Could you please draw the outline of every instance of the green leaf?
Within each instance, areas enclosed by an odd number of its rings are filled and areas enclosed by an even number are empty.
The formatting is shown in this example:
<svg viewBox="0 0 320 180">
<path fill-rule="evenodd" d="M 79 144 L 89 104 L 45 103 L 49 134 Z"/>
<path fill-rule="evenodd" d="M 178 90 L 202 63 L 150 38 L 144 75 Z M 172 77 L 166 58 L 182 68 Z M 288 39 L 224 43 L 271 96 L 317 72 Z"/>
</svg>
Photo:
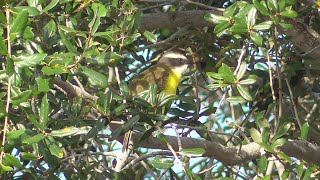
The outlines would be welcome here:
<svg viewBox="0 0 320 180">
<path fill-rule="evenodd" d="M 263 155 L 258 159 L 257 163 L 258 161 L 258 168 L 260 169 L 258 169 L 260 173 L 265 172 L 267 168 L 268 162 L 268 161 L 265 155 Z"/>
<path fill-rule="evenodd" d="M 41 133 L 39 134 L 38 134 L 34 136 L 27 138 L 23 140 L 22 139 L 22 143 L 29 144 L 29 145 L 34 143 L 38 143 L 39 142 L 45 138 L 45 135 Z"/>
<path fill-rule="evenodd" d="M 239 5 L 239 9 L 241 9 L 236 15 L 235 17 L 242 19 L 248 19 L 243 16 L 247 16 L 249 12 L 250 12 L 252 8 L 253 8 L 255 7 L 251 4 L 243 4 L 242 6 L 241 4 L 241 8 Z"/>
<path fill-rule="evenodd" d="M 275 148 L 280 147 L 287 143 L 289 141 L 285 138 L 280 138 L 276 140 L 271 144 L 270 148 L 271 147 L 273 149 L 277 149 Z"/>
<path fill-rule="evenodd" d="M 33 67 L 40 64 L 42 60 L 43 61 L 44 60 L 47 55 L 48 54 L 43 53 L 41 54 L 36 54 L 26 55 L 22 55 L 18 57 L 15 59 L 14 59 L 16 66 L 23 68 L 24 67 Z"/>
<path fill-rule="evenodd" d="M 247 18 L 247 24 L 248 28 L 251 28 L 254 24 L 255 26 L 256 21 L 257 9 L 253 7 L 252 7 L 248 13 Z"/>
<path fill-rule="evenodd" d="M 223 63 L 221 67 L 218 69 L 218 73 L 223 77 L 223 79 L 231 83 L 234 83 L 235 82 L 235 78 L 233 74 L 233 72 L 229 66 Z"/>
<path fill-rule="evenodd" d="M 223 13 L 224 15 L 224 17 L 228 17 L 233 16 L 237 8 L 237 3 L 233 3 L 231 6 L 227 7 Z"/>
<path fill-rule="evenodd" d="M 4 158 L 3 159 L 6 163 L 12 166 L 16 167 L 20 169 L 22 169 L 25 167 L 23 166 L 22 166 L 18 158 L 10 154 L 5 154 Z"/>
<path fill-rule="evenodd" d="M 7 55 L 7 49 L 6 40 L 2 37 L 0 37 L 0 55 Z"/>
<path fill-rule="evenodd" d="M 140 37 L 142 35 L 140 33 L 136 33 L 131 35 L 125 39 L 124 44 L 125 46 L 131 44 L 132 43 Z"/>
<path fill-rule="evenodd" d="M 290 123 L 286 123 L 285 125 L 284 123 L 276 133 L 272 139 L 271 141 L 273 142 L 281 137 L 286 134 L 289 129 L 290 129 L 291 125 Z"/>
<path fill-rule="evenodd" d="M 263 5 L 257 0 L 253 0 L 253 3 L 254 5 L 263 15 L 268 16 L 269 14 L 269 13 L 266 7 Z"/>
<path fill-rule="evenodd" d="M 8 57 L 6 61 L 6 74 L 9 76 L 13 75 L 15 71 L 14 68 L 14 60 L 13 62 L 12 58 Z"/>
<path fill-rule="evenodd" d="M 45 13 L 46 13 L 53 8 L 58 4 L 59 0 L 51 0 L 49 4 L 43 9 L 42 10 L 40 13 L 40 14 Z"/>
<path fill-rule="evenodd" d="M 38 160 L 38 157 L 32 153 L 23 152 L 22 151 L 21 156 L 24 160 Z"/>
<path fill-rule="evenodd" d="M 286 4 L 286 0 L 279 0 L 278 4 L 279 8 L 279 11 L 282 11 L 284 8 Z"/>
<path fill-rule="evenodd" d="M 140 117 L 141 116 L 137 115 L 132 117 L 122 126 L 122 131 L 123 133 L 129 131 L 140 119 Z"/>
<path fill-rule="evenodd" d="M 37 8 L 30 6 L 15 6 L 17 7 L 13 7 L 12 11 L 16 13 L 18 13 L 22 11 L 26 11 L 28 12 L 30 17 L 38 16 L 39 14 L 39 10 Z"/>
<path fill-rule="evenodd" d="M 53 130 L 50 135 L 56 137 L 62 137 L 75 135 L 79 130 L 79 128 L 72 126 L 71 127 L 67 127 L 59 130 Z"/>
<path fill-rule="evenodd" d="M 295 27 L 293 25 L 288 23 L 284 23 L 280 22 L 279 25 L 282 27 L 286 29 L 291 29 Z"/>
<path fill-rule="evenodd" d="M 240 96 L 231 96 L 233 97 L 228 97 L 226 100 L 231 103 L 243 103 L 248 102 Z"/>
<path fill-rule="evenodd" d="M 304 172 L 304 163 L 300 163 L 297 167 L 297 175 L 299 178 L 300 180 Z"/>
<path fill-rule="evenodd" d="M 262 37 L 259 33 L 255 32 L 251 32 L 250 35 L 250 37 L 254 43 L 261 47 L 263 42 L 263 38 Z"/>
<path fill-rule="evenodd" d="M 51 80 L 52 79 L 48 78 L 39 77 L 35 79 L 37 83 L 38 89 L 38 91 L 43 92 L 49 92 L 51 89 L 51 84 L 52 86 Z"/>
<path fill-rule="evenodd" d="M 150 162 L 153 167 L 157 169 L 167 169 L 173 167 L 174 164 L 173 161 L 165 158 L 155 158 L 154 160 Z"/>
<path fill-rule="evenodd" d="M 220 74 L 219 73 L 207 72 L 207 76 L 210 78 L 212 78 L 222 80 L 223 78 L 224 77 Z"/>
<path fill-rule="evenodd" d="M 59 147 L 59 145 L 55 142 L 54 142 L 50 144 L 49 147 L 50 153 L 55 156 L 59 158 L 62 158 L 63 156 L 63 151 L 61 147 Z"/>
<path fill-rule="evenodd" d="M 296 18 L 298 15 L 296 11 L 292 10 L 286 10 L 284 11 L 283 11 L 279 14 L 282 16 L 290 18 Z"/>
<path fill-rule="evenodd" d="M 7 139 L 10 140 L 14 140 L 20 137 L 25 131 L 24 129 L 18 129 L 20 130 L 11 131 L 7 133 Z"/>
<path fill-rule="evenodd" d="M 245 33 L 249 31 L 247 25 L 248 24 L 243 24 L 237 23 L 233 25 L 230 29 L 231 32 L 232 30 L 232 32 L 237 34 L 241 34 Z"/>
<path fill-rule="evenodd" d="M 139 142 L 141 142 L 145 140 L 150 137 L 155 130 L 155 127 L 152 127 L 147 130 L 148 131 L 143 132 L 143 134 L 138 141 Z"/>
<path fill-rule="evenodd" d="M 2 11 L 0 11 L 0 23 L 4 25 L 5 23 L 6 25 L 6 17 Z M 2 6 L 1 3 L 0 6 Z M 3 1 L 2 0 L 2 2 L 3 2 Z M 4 5 L 4 4 L 3 3 L 3 5 Z"/>
<path fill-rule="evenodd" d="M 91 7 L 94 12 L 94 14 L 98 17 L 105 17 L 107 15 L 107 11 L 108 11 L 105 6 L 99 3 L 93 3 L 91 6 Z"/>
<path fill-rule="evenodd" d="M 253 128 L 252 127 L 249 131 L 251 136 L 254 141 L 255 142 L 259 144 L 263 143 L 262 142 L 262 137 L 260 133 L 257 129 Z"/>
<path fill-rule="evenodd" d="M 143 34 L 146 38 L 148 40 L 153 43 L 157 42 L 157 38 L 153 33 L 149 31 L 145 31 Z"/>
<path fill-rule="evenodd" d="M 273 11 L 278 11 L 278 5 L 277 0 L 267 0 L 267 4 L 269 9 Z"/>
<path fill-rule="evenodd" d="M 239 84 L 244 85 L 250 85 L 255 83 L 257 78 L 257 76 L 255 75 L 248 75 L 250 76 L 246 79 L 240 81 Z"/>
<path fill-rule="evenodd" d="M 31 114 L 25 111 L 27 115 L 27 117 L 33 125 L 37 127 L 38 129 L 43 130 L 44 130 L 42 126 L 38 121 L 39 119 L 38 114 Z"/>
<path fill-rule="evenodd" d="M 78 130 L 75 135 L 81 135 L 85 134 L 86 135 L 87 134 L 91 131 L 92 127 L 90 126 L 83 126 L 79 128 L 79 132 Z"/>
<path fill-rule="evenodd" d="M 237 76 L 236 74 L 236 79 L 239 80 L 242 78 L 246 71 L 247 66 L 246 62 L 242 62 L 238 71 Z"/>
<path fill-rule="evenodd" d="M 198 175 L 192 172 L 192 170 L 188 169 L 186 169 L 186 172 L 188 179 L 193 180 L 202 180 L 202 178 Z"/>
<path fill-rule="evenodd" d="M 259 31 L 268 30 L 272 27 L 273 23 L 273 21 L 266 21 L 255 25 L 254 27 L 253 25 L 253 29 Z"/>
<path fill-rule="evenodd" d="M 262 140 L 263 144 L 268 144 L 270 137 L 270 128 L 263 128 L 262 131 L 261 136 L 262 134 Z"/>
<path fill-rule="evenodd" d="M 65 32 L 59 29 L 58 28 L 59 36 L 60 34 L 62 44 L 66 47 L 69 52 L 73 53 L 77 53 L 77 47 L 76 47 L 74 42 L 71 41 L 73 41 L 72 37 L 66 35 Z"/>
<path fill-rule="evenodd" d="M 28 11 L 24 10 L 24 11 L 19 12 L 16 17 L 15 17 L 11 26 L 10 33 L 11 44 L 12 43 L 13 43 L 17 36 L 20 35 L 25 28 L 28 22 Z"/>
<path fill-rule="evenodd" d="M 167 103 L 171 103 L 175 100 L 178 99 L 178 96 L 174 94 L 169 94 L 171 95 L 166 95 L 162 96 L 164 97 L 160 99 L 160 104 L 157 106 L 161 107 L 167 104 Z M 161 92 L 161 93 L 165 94 L 163 93 L 165 92 Z"/>
<path fill-rule="evenodd" d="M 230 26 L 230 23 L 228 21 L 224 21 L 224 22 L 217 24 L 214 29 L 214 33 L 218 34 L 219 33 L 220 33 L 225 30 Z"/>
<path fill-rule="evenodd" d="M 34 36 L 34 34 L 31 27 L 29 26 L 27 26 L 24 31 L 23 35 L 23 39 L 32 39 Z"/>
<path fill-rule="evenodd" d="M 12 104 L 15 105 L 20 105 L 22 103 L 27 101 L 29 97 L 32 93 L 32 90 L 27 90 L 23 92 L 16 96 L 12 97 Z"/>
<path fill-rule="evenodd" d="M 124 97 L 128 97 L 129 95 L 129 88 L 126 81 L 121 81 L 120 86 L 120 91 Z"/>
<path fill-rule="evenodd" d="M 289 5 L 295 5 L 296 4 L 296 0 L 286 0 L 286 3 Z"/>
<path fill-rule="evenodd" d="M 252 98 L 248 90 L 245 86 L 238 84 L 237 83 L 237 88 L 240 94 L 243 98 L 247 100 L 252 101 Z"/>
<path fill-rule="evenodd" d="M 9 171 L 13 171 L 13 168 L 9 166 L 3 165 L 1 162 L 0 164 L 0 170 L 3 171 L 8 172 Z"/>
<path fill-rule="evenodd" d="M 205 20 L 213 23 L 217 24 L 227 21 L 228 23 L 229 19 L 226 17 L 213 14 L 206 14 L 204 17 Z"/>
<path fill-rule="evenodd" d="M 185 148 L 182 148 L 180 152 L 181 155 L 194 156 L 202 156 L 206 151 L 205 149 L 201 148 L 187 148 L 189 149 Z"/>
<path fill-rule="evenodd" d="M 39 118 L 42 127 L 45 129 L 47 127 L 49 116 L 49 102 L 47 96 L 47 94 L 45 94 L 42 99 L 41 104 L 41 106 L 39 111 L 39 115 L 40 119 Z"/>
<path fill-rule="evenodd" d="M 308 122 L 305 122 L 302 126 L 301 133 L 300 134 L 300 138 L 303 140 L 307 140 L 310 128 L 310 126 Z"/>
<path fill-rule="evenodd" d="M 289 164 L 293 162 L 293 160 L 288 156 L 284 153 L 282 152 L 277 152 L 277 155 L 281 158 L 287 161 Z"/>
<path fill-rule="evenodd" d="M 84 67 L 86 66 L 81 66 L 81 73 L 87 77 L 90 84 L 94 86 L 98 86 L 104 88 L 106 88 L 108 85 L 108 78 L 104 75 L 99 72 L 96 71 L 90 68 Z"/>
</svg>

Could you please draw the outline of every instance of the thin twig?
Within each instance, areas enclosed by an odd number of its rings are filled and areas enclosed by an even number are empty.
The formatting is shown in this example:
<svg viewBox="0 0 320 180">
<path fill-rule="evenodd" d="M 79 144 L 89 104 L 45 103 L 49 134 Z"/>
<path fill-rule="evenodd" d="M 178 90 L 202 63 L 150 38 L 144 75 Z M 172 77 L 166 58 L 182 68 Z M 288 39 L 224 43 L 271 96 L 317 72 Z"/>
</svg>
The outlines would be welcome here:
<svg viewBox="0 0 320 180">
<path fill-rule="evenodd" d="M 206 9 L 209 9 L 223 12 L 225 10 L 223 8 L 219 8 L 211 6 L 206 5 L 198 2 L 196 2 L 189 0 L 185 0 L 187 3 L 195 5 Z"/>
<path fill-rule="evenodd" d="M 177 129 L 175 124 L 171 124 L 173 125 L 171 127 L 175 130 L 177 138 L 178 138 L 178 142 L 179 152 L 181 151 L 182 147 L 180 137 L 180 135 Z"/>
<path fill-rule="evenodd" d="M 174 1 L 176 0 L 173 0 L 159 4 L 151 6 L 146 7 L 141 9 L 142 11 L 146 11 L 152 9 L 165 6 L 165 5 L 169 5 L 176 2 Z"/>
<path fill-rule="evenodd" d="M 145 154 L 141 156 L 140 157 L 133 160 L 129 163 L 123 168 L 122 167 L 122 171 L 129 169 L 134 165 L 141 161 L 151 157 L 158 156 L 169 156 L 173 155 L 173 153 L 168 151 L 160 151 L 156 152 L 151 152 L 147 154 Z"/>
<path fill-rule="evenodd" d="M 142 165 L 155 180 L 157 177 L 154 173 L 144 161 L 143 160 L 139 162 L 141 163 L 139 164 L 143 164 Z M 136 153 L 135 152 L 133 156 L 136 158 L 139 158 L 139 155 Z"/>
<path fill-rule="evenodd" d="M 124 141 L 123 144 L 122 153 L 121 155 L 117 157 L 117 163 L 114 169 L 116 172 L 120 172 L 122 168 L 125 164 L 126 159 L 127 160 L 131 153 L 133 148 L 132 133 L 133 133 L 132 130 L 129 130 L 129 131 L 125 133 Z M 118 67 L 115 67 L 115 73 L 119 88 L 121 86 L 121 82 L 119 72 Z M 126 100 L 124 97 L 123 102 L 125 104 L 126 104 Z M 130 115 L 129 114 L 128 119 L 130 119 Z"/>
<path fill-rule="evenodd" d="M 278 92 L 279 97 L 278 108 L 278 118 L 275 122 L 275 133 L 278 128 L 279 124 L 279 121 L 282 116 L 283 110 L 283 105 L 282 100 L 283 102 L 282 87 L 282 82 L 280 68 L 280 64 L 278 58 L 278 48 L 276 38 L 277 40 L 277 30 L 275 26 L 274 29 L 273 33 L 274 45 L 275 56 L 276 64 L 276 71 L 278 79 L 278 87 L 279 85 Z"/>
<path fill-rule="evenodd" d="M 181 28 L 176 32 L 170 36 L 170 37 L 166 39 L 161 41 L 154 44 L 149 45 L 137 48 L 137 51 L 142 51 L 146 49 L 155 48 L 162 45 L 169 43 L 173 41 L 180 35 L 187 31 L 191 26 L 192 25 L 187 25 Z"/>
<path fill-rule="evenodd" d="M 299 126 L 300 130 L 302 129 L 302 125 L 298 114 L 295 102 L 293 96 L 292 90 L 288 79 L 286 75 L 285 78 L 285 80 L 288 88 L 291 102 L 292 107 L 293 107 L 295 118 Z"/>
<path fill-rule="evenodd" d="M 6 114 L 4 123 L 3 128 L 2 145 L 2 147 L 4 147 L 6 140 L 6 134 L 9 118 L 9 110 L 11 99 L 11 88 L 12 84 L 11 83 L 12 79 L 12 75 L 9 75 L 8 80 L 8 86 L 7 91 Z M 11 47 L 10 30 L 10 10 L 8 5 L 6 5 L 5 8 L 6 15 L 6 19 L 7 23 L 6 22 L 7 36 L 7 49 L 8 53 L 7 58 L 11 58 Z M 2 159 L 4 155 L 4 148 L 1 148 L 0 161 L 0 163 L 2 163 Z M 8 64 L 7 67 L 5 68 L 8 68 Z"/>
</svg>

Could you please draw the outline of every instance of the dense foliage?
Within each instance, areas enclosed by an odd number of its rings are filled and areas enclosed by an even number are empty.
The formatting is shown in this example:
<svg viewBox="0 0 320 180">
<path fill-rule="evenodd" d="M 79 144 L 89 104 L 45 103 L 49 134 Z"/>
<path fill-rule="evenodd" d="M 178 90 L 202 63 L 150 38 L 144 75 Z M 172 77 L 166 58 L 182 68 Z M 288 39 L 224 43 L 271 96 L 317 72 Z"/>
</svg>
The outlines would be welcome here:
<svg viewBox="0 0 320 180">
<path fill-rule="evenodd" d="M 320 150 L 319 117 L 320 67 L 318 58 L 320 42 L 319 29 L 319 3 L 307 0 L 256 0 L 240 1 L 142 0 L 138 1 L 100 0 L 51 0 L 2 0 L 0 16 L 0 56 L 2 65 L 0 71 L 0 92 L 1 144 L 0 169 L 1 179 L 126 179 L 211 179 L 215 178 L 246 179 L 256 178 L 265 179 L 305 179 L 319 177 Z M 160 53 L 173 50 L 183 52 L 195 62 L 183 78 L 177 95 L 163 96 L 154 85 L 143 96 L 132 97 L 126 85 L 129 81 L 152 64 L 151 60 L 156 59 Z M 121 151 L 124 135 L 133 130 L 127 150 Z M 172 103 L 168 114 L 162 113 Z"/>
</svg>

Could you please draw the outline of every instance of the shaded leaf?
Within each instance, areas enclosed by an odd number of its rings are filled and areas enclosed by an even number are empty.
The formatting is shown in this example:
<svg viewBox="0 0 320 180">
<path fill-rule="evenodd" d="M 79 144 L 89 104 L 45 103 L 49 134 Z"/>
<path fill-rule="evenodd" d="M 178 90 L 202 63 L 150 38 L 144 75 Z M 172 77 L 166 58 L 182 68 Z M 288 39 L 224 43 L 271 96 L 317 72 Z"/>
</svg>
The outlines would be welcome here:
<svg viewBox="0 0 320 180">
<path fill-rule="evenodd" d="M 269 13 L 266 7 L 259 2 L 259 0 L 253 0 L 253 3 L 254 5 L 263 15 L 268 16 L 269 14 Z"/>
<path fill-rule="evenodd" d="M 22 139 L 22 143 L 28 144 L 37 143 L 44 139 L 45 138 L 44 134 L 37 134 L 37 135 L 27 138 L 23 140 Z"/>
<path fill-rule="evenodd" d="M 250 33 L 250 38 L 251 38 L 253 42 L 259 46 L 262 46 L 263 40 L 263 38 L 259 33 L 253 32 Z"/>
<path fill-rule="evenodd" d="M 90 84 L 94 86 L 98 86 L 104 88 L 106 88 L 108 85 L 108 78 L 104 75 L 99 72 L 96 71 L 90 68 L 84 67 L 86 66 L 81 66 L 81 70 L 80 72 L 87 77 Z"/>
<path fill-rule="evenodd" d="M 59 130 L 54 130 L 51 132 L 51 136 L 60 137 L 71 136 L 76 134 L 79 130 L 79 128 L 72 126 L 71 127 L 67 127 Z"/>
<path fill-rule="evenodd" d="M 153 167 L 157 169 L 167 169 L 173 167 L 174 164 L 173 161 L 165 158 L 155 158 L 154 160 L 150 162 Z"/>
<path fill-rule="evenodd" d="M 20 160 L 16 157 L 10 154 L 5 154 L 5 157 L 4 155 L 3 159 L 6 163 L 10 165 L 18 168 L 23 169 L 24 167 L 20 162 Z"/>
<path fill-rule="evenodd" d="M 226 100 L 231 103 L 243 103 L 248 102 L 240 96 L 231 96 L 233 97 L 228 97 Z"/>
<path fill-rule="evenodd" d="M 202 156 L 206 151 L 205 149 L 201 148 L 187 148 L 189 149 L 185 148 L 182 148 L 180 152 L 180 154 L 190 156 Z"/>
<path fill-rule="evenodd" d="M 16 66 L 21 67 L 21 68 L 24 67 L 33 67 L 40 64 L 42 60 L 43 61 L 44 60 L 47 55 L 48 54 L 43 53 L 41 54 L 36 54 L 26 55 L 22 55 L 18 57 L 15 59 L 14 59 Z"/>
<path fill-rule="evenodd" d="M 237 87 L 238 90 L 240 94 L 243 98 L 247 100 L 252 101 L 252 98 L 247 88 L 242 85 L 238 84 Z"/>
<path fill-rule="evenodd" d="M 44 8 L 42 10 L 40 13 L 41 14 L 45 12 L 47 12 L 53 8 L 58 4 L 59 0 L 51 0 L 49 4 Z"/>
<path fill-rule="evenodd" d="M 300 138 L 303 140 L 307 140 L 310 128 L 310 126 L 308 122 L 305 122 L 302 126 L 301 133 L 300 134 Z"/>
</svg>

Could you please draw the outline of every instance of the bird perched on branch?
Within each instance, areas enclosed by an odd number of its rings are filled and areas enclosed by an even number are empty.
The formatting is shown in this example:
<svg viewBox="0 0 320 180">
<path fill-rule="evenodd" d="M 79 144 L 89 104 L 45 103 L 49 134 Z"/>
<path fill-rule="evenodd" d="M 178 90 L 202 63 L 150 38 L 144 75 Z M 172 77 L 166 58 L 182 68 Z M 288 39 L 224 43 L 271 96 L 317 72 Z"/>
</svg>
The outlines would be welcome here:
<svg viewBox="0 0 320 180">
<path fill-rule="evenodd" d="M 159 58 L 158 63 L 150 67 L 141 73 L 132 80 L 128 85 L 131 95 L 134 96 L 138 95 L 138 94 L 149 90 L 149 88 L 152 84 L 156 84 L 159 92 L 163 91 L 165 95 L 169 95 L 176 94 L 177 90 L 182 78 L 183 74 L 188 71 L 188 66 L 193 63 L 183 54 L 178 52 L 171 51 L 165 53 Z M 123 143 L 123 151 L 127 150 L 129 146 L 129 142 L 132 136 L 132 132 L 130 129 L 125 135 Z"/>
<path fill-rule="evenodd" d="M 150 86 L 154 83 L 157 85 L 159 91 L 163 90 L 166 95 L 172 94 L 176 94 L 177 88 L 179 85 L 183 74 L 188 70 L 188 66 L 193 62 L 188 60 L 186 56 L 178 52 L 174 52 L 170 51 L 163 54 L 156 65 L 152 66 L 144 71 L 139 75 L 134 78 L 129 84 L 129 89 L 132 96 L 134 96 L 144 91 L 148 90 Z"/>
</svg>

